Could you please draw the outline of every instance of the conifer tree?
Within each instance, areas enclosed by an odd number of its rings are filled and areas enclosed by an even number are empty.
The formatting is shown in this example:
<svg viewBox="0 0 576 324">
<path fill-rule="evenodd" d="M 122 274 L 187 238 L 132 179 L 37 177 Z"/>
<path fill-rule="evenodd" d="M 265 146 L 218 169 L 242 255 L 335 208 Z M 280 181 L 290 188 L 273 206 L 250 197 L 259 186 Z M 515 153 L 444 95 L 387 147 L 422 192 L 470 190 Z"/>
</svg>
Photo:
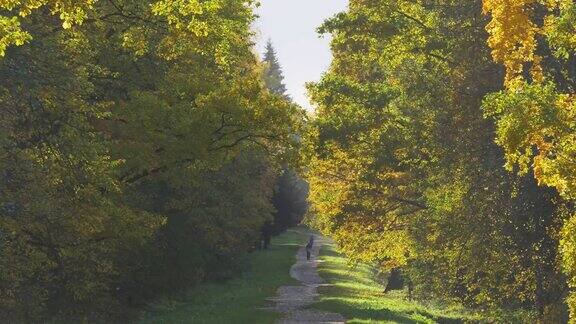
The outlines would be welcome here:
<svg viewBox="0 0 576 324">
<path fill-rule="evenodd" d="M 276 191 L 272 200 L 276 211 L 272 228 L 273 234 L 278 234 L 283 232 L 288 228 L 297 225 L 302 219 L 307 210 L 308 185 L 295 171 L 285 166 L 278 176 L 276 184 Z M 268 40 L 263 60 L 266 67 L 263 77 L 266 86 L 271 93 L 283 96 L 286 100 L 291 101 L 287 94 L 287 90 L 283 80 L 284 79 L 281 65 L 278 61 L 276 51 L 273 46 L 271 40 Z"/>
<path fill-rule="evenodd" d="M 266 69 L 264 73 L 264 81 L 267 87 L 272 93 L 288 97 L 286 93 L 287 90 L 285 85 L 283 82 L 284 78 L 283 74 L 282 69 L 278 61 L 276 52 L 272 44 L 271 40 L 268 40 L 266 47 L 263 60 L 266 65 Z"/>
</svg>

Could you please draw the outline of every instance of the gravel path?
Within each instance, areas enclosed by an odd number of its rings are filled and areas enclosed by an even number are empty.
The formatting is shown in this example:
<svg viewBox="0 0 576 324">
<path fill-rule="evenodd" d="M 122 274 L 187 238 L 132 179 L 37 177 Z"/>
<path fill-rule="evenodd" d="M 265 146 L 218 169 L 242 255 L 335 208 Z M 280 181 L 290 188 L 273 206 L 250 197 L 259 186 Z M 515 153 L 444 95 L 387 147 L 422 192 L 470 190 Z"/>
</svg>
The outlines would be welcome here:
<svg viewBox="0 0 576 324">
<path fill-rule="evenodd" d="M 317 288 L 324 283 L 323 279 L 318 275 L 317 270 L 318 262 L 317 257 L 321 247 L 325 242 L 325 238 L 319 235 L 315 235 L 315 241 L 312 253 L 312 257 L 309 262 L 306 258 L 306 251 L 305 247 L 300 248 L 296 255 L 296 263 L 290 268 L 290 275 L 302 284 L 298 286 L 283 286 L 278 289 L 276 297 L 270 299 L 276 304 L 271 308 L 283 315 L 279 322 L 280 324 L 327 323 L 346 323 L 344 317 L 339 314 L 319 311 L 307 307 L 317 301 L 318 295 Z M 313 233 L 306 232 L 309 236 Z"/>
</svg>

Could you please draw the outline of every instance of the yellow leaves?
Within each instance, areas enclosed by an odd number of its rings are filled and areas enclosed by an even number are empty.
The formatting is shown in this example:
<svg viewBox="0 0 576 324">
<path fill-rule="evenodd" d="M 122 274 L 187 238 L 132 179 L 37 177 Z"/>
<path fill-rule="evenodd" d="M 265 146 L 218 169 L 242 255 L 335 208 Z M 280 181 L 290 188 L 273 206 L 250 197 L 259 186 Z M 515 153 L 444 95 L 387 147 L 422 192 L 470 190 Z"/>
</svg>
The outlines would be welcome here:
<svg viewBox="0 0 576 324">
<path fill-rule="evenodd" d="M 570 199 L 576 198 L 576 164 L 575 160 L 576 154 L 576 135 L 571 130 L 576 123 L 576 103 L 571 96 L 559 95 L 555 101 L 554 108 L 557 117 L 557 121 L 541 129 L 537 132 L 533 134 L 530 142 L 535 145 L 538 149 L 539 154 L 534 158 L 534 165 L 535 175 L 540 184 L 551 186 L 556 188 L 561 195 Z"/>
<path fill-rule="evenodd" d="M 17 17 L 8 17 L 0 16 L 0 57 L 3 57 L 8 46 L 13 44 L 19 46 L 30 40 L 31 38 L 30 34 L 22 30 L 20 26 L 20 23 Z"/>
<path fill-rule="evenodd" d="M 576 103 L 574 96 L 557 93 L 554 86 L 550 84 L 529 84 L 515 80 L 513 85 L 515 90 L 506 91 L 489 97 L 485 100 L 484 108 L 488 115 L 497 115 L 497 143 L 504 148 L 509 171 L 519 166 L 520 174 L 526 174 L 532 166 L 536 178 L 540 184 L 555 187 L 563 197 L 571 199 L 576 198 L 576 164 L 574 160 L 576 153 L 576 135 L 572 131 L 576 123 Z"/>
<path fill-rule="evenodd" d="M 200 1 L 196 0 L 191 0 L 187 1 L 183 0 L 162 0 L 154 3 L 151 7 L 154 14 L 159 15 L 163 15 L 170 14 L 169 19 L 175 19 L 174 14 L 185 16 L 192 15 L 198 15 L 202 14 L 204 10 Z M 175 22 L 175 20 L 171 20 L 168 22 Z"/>
<path fill-rule="evenodd" d="M 530 70 L 531 76 L 533 81 L 538 83 L 542 83 L 544 80 L 544 72 L 542 66 L 542 57 L 538 55 L 534 55 L 533 59 L 533 63 Z"/>
<path fill-rule="evenodd" d="M 455 179 L 453 183 L 442 185 L 436 188 L 430 188 L 426 190 L 426 200 L 429 205 L 434 207 L 435 212 L 442 214 L 447 214 L 455 213 L 463 206 L 467 193 L 469 189 L 469 185 L 463 181 Z"/>
<path fill-rule="evenodd" d="M 352 260 L 357 261 L 371 263 L 377 262 L 384 270 L 388 270 L 406 265 L 408 261 L 408 257 L 413 253 L 412 248 L 412 240 L 407 230 L 397 231 L 381 231 L 376 224 L 370 224 L 361 219 L 352 217 L 346 219 L 340 227 L 338 231 L 333 234 L 333 238 L 337 241 L 342 252 L 349 255 Z"/>
<path fill-rule="evenodd" d="M 531 6 L 535 4 L 535 0 L 484 0 L 483 9 L 485 14 L 491 14 L 492 19 L 486 28 L 489 34 L 488 44 L 492 50 L 492 55 L 495 62 L 503 64 L 506 68 L 506 75 L 505 82 L 506 84 L 515 79 L 521 77 L 525 63 L 531 63 L 535 66 L 534 70 L 538 71 L 539 60 L 535 58 L 534 54 L 537 44 L 536 37 L 539 32 L 538 28 L 532 20 L 532 11 Z"/>
<path fill-rule="evenodd" d="M 573 1 L 567 0 L 484 0 L 483 5 L 484 14 L 490 14 L 492 19 L 486 28 L 489 34 L 488 44 L 492 50 L 492 55 L 495 62 L 503 64 L 506 69 L 505 86 L 513 90 L 515 85 L 514 79 L 524 79 L 523 73 L 526 65 L 530 64 L 530 74 L 534 82 L 543 82 L 544 74 L 541 64 L 542 58 L 535 54 L 539 36 L 544 36 L 555 51 L 555 56 L 566 57 L 576 49 L 576 30 L 574 22 L 576 18 L 576 9 Z M 537 26 L 534 20 L 534 9 L 535 5 L 543 5 L 547 10 L 543 26 Z"/>
<path fill-rule="evenodd" d="M 58 14 L 63 23 L 63 28 L 69 28 L 74 24 L 81 24 L 86 17 L 89 10 L 92 9 L 97 0 L 68 1 L 62 0 L 30 0 L 26 1 L 16 0 L 0 0 L 0 7 L 9 11 L 16 10 L 18 15 L 22 17 L 26 17 L 36 10 L 43 6 L 50 6 L 50 12 L 55 15 Z"/>
<path fill-rule="evenodd" d="M 376 262 L 382 266 L 388 268 L 403 266 L 411 255 L 412 240 L 406 226 L 406 218 L 401 207 L 396 207 L 399 203 L 391 196 L 403 194 L 409 181 L 407 173 L 383 167 L 375 169 L 375 152 L 370 151 L 375 146 L 341 147 L 335 142 L 325 144 L 322 154 L 314 156 L 309 164 L 310 171 L 307 176 L 310 186 L 310 194 L 309 198 L 314 216 L 312 221 L 313 225 L 334 238 L 338 243 L 342 251 L 357 261 Z"/>
</svg>

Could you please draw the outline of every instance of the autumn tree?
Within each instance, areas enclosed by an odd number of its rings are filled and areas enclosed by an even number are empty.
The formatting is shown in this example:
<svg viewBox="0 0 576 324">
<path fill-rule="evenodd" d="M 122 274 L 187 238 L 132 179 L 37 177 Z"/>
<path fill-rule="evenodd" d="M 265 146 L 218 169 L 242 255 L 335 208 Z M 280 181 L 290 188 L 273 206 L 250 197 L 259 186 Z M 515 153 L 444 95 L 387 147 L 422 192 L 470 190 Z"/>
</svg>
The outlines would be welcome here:
<svg viewBox="0 0 576 324">
<path fill-rule="evenodd" d="M 576 83 L 576 74 L 573 67 L 576 59 L 573 35 L 576 28 L 575 15 L 576 7 L 573 1 L 484 1 L 484 12 L 492 17 L 487 29 L 490 35 L 489 43 L 494 61 L 502 64 L 506 70 L 505 89 L 487 97 L 484 104 L 486 114 L 497 121 L 496 141 L 506 151 L 506 169 L 524 174 L 532 171 L 539 184 L 555 188 L 565 200 L 573 202 L 575 198 L 576 162 L 575 158 L 576 148 L 576 104 L 574 100 L 574 91 Z M 574 248 L 575 226 L 575 215 L 565 221 L 560 240 L 560 248 L 563 254 L 563 267 L 569 278 L 568 282 L 572 289 L 576 289 L 576 252 Z M 572 321 L 576 321 L 576 298 L 573 292 L 568 303 L 571 309 Z M 571 208 L 565 212 L 574 214 Z"/>
<path fill-rule="evenodd" d="M 328 73 L 309 90 L 319 109 L 308 138 L 313 225 L 336 238 L 342 250 L 355 260 L 375 263 L 383 270 L 402 267 L 417 295 L 422 298 L 437 298 L 489 309 L 531 309 L 543 319 L 562 306 L 557 293 L 565 289 L 556 261 L 560 213 L 556 193 L 537 188 L 535 184 L 506 172 L 503 167 L 505 156 L 494 142 L 494 124 L 483 117 L 482 102 L 485 95 L 500 89 L 505 74 L 491 61 L 485 28 L 490 21 L 482 15 L 482 1 L 465 2 L 375 1 L 352 1 L 348 11 L 327 21 L 320 31 L 332 33 L 334 61 Z"/>
</svg>

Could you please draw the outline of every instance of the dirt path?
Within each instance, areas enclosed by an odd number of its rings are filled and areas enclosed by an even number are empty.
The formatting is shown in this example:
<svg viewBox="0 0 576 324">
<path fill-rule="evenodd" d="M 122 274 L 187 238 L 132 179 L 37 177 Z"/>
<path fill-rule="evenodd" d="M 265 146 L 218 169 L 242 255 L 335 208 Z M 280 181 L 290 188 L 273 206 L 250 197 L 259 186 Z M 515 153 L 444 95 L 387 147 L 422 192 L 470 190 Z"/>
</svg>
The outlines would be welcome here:
<svg viewBox="0 0 576 324">
<path fill-rule="evenodd" d="M 314 323 L 345 323 L 345 319 L 339 314 L 320 311 L 308 308 L 307 307 L 315 302 L 319 295 L 316 289 L 325 282 L 317 273 L 317 267 L 319 262 L 317 259 L 321 246 L 325 243 L 325 238 L 319 235 L 315 235 L 315 243 L 313 249 L 312 258 L 309 262 L 306 258 L 306 251 L 305 246 L 299 249 L 296 255 L 296 263 L 290 268 L 290 275 L 301 283 L 301 285 L 295 286 L 283 286 L 278 289 L 276 297 L 270 299 L 275 303 L 274 310 L 282 314 L 279 324 Z M 305 232 L 310 236 L 312 233 Z"/>
</svg>

